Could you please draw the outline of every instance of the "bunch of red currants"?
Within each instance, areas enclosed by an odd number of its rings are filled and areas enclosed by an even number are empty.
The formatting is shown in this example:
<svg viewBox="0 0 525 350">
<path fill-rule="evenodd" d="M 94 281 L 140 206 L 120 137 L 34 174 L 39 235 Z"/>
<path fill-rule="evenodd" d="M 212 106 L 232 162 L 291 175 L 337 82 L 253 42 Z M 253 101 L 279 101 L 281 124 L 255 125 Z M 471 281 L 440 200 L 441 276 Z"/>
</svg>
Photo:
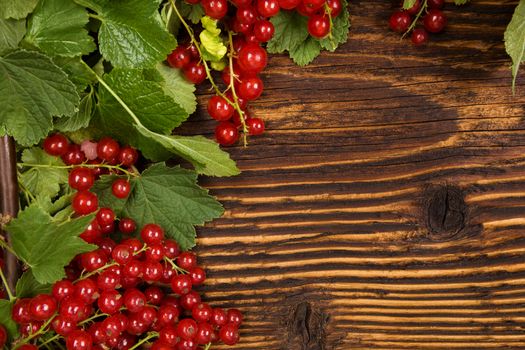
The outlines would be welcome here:
<svg viewBox="0 0 525 350">
<path fill-rule="evenodd" d="M 445 2 L 444 0 L 416 0 L 413 6 L 406 10 L 398 10 L 393 13 L 390 18 L 389 23 L 391 30 L 400 33 L 407 33 L 407 31 L 412 30 L 411 37 L 412 43 L 417 46 L 422 45 L 428 41 L 429 37 L 429 33 L 441 33 L 445 28 L 447 23 L 447 19 L 444 13 L 442 12 Z M 413 28 L 422 14 L 423 16 L 423 28 Z"/>
</svg>

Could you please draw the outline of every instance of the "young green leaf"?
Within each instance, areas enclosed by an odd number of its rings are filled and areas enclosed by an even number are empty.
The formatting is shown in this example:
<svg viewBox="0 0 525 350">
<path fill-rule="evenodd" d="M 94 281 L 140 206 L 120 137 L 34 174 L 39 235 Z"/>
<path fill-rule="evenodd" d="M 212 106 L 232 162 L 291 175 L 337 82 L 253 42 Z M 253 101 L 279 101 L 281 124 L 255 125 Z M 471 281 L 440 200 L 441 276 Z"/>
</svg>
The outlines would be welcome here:
<svg viewBox="0 0 525 350">
<path fill-rule="evenodd" d="M 99 45 L 102 55 L 116 67 L 125 68 L 147 68 L 154 67 L 158 62 L 163 61 L 176 46 L 176 40 L 167 30 L 162 22 L 158 9 L 160 5 L 160 0 L 124 0 L 120 1 L 108 0 L 74 0 L 78 3 L 95 11 L 102 23 L 99 32 Z"/>
<path fill-rule="evenodd" d="M 45 53 L 51 56 L 60 56 L 73 57 L 83 55 L 93 51 L 96 47 L 92 39 L 84 27 L 88 22 L 89 18 L 85 8 L 76 4 L 70 0 L 41 0 L 28 21 L 28 29 L 25 41 L 37 47 Z"/>
<path fill-rule="evenodd" d="M 18 335 L 18 328 L 16 323 L 11 319 L 12 309 L 13 303 L 7 300 L 0 299 L 0 324 L 4 326 L 8 332 L 10 339 L 16 338 Z"/>
<path fill-rule="evenodd" d="M 67 75 L 61 70 L 47 57 L 36 52 L 17 51 L 0 58 L 0 113 L 0 124 L 9 135 L 13 136 L 19 144 L 26 146 L 33 145 L 46 135 L 53 127 L 52 116 L 66 116 L 74 114 L 80 99 L 74 85 L 68 79 Z"/>
<path fill-rule="evenodd" d="M 290 56 L 295 63 L 300 66 L 304 66 L 310 63 L 320 54 L 321 48 L 319 41 L 309 36 L 304 42 L 289 51 Z"/>
<path fill-rule="evenodd" d="M 273 38 L 268 42 L 267 49 L 269 53 L 281 53 L 285 51 L 290 51 L 295 49 L 303 43 L 308 37 L 307 23 L 308 19 L 295 11 L 280 11 L 279 14 L 271 18 L 271 21 L 275 28 L 275 32 Z"/>
<path fill-rule="evenodd" d="M 25 18 L 28 14 L 32 12 L 39 0 L 0 0 L 0 17 L 4 19 L 11 18 L 16 19 L 20 19 Z"/>
<path fill-rule="evenodd" d="M 21 172 L 20 181 L 24 188 L 25 188 L 37 198 L 39 197 L 52 198 L 56 196 L 60 190 L 60 185 L 68 182 L 68 173 L 67 169 L 62 169 L 54 167 L 30 167 L 22 173 Z M 35 148 L 25 149 L 22 154 L 22 161 L 29 164 L 48 165 L 53 165 L 64 166 L 62 160 L 58 157 L 51 156 L 46 153 L 40 147 L 33 147 Z"/>
<path fill-rule="evenodd" d="M 18 280 L 16 286 L 16 294 L 17 298 L 30 298 L 35 296 L 39 294 L 45 294 L 51 291 L 51 284 L 42 284 L 37 281 L 33 275 L 32 270 L 28 270 L 22 274 L 22 275 Z"/>
<path fill-rule="evenodd" d="M 65 277 L 64 267 L 78 254 L 94 250 L 97 246 L 85 243 L 79 236 L 86 228 L 92 219 L 93 215 L 85 216 L 60 223 L 53 221 L 50 215 L 37 205 L 31 205 L 19 213 L 18 217 L 9 222 L 5 228 L 11 234 L 12 246 L 17 256 L 32 268 L 32 272 L 36 280 L 41 284 L 52 283 Z"/>
<path fill-rule="evenodd" d="M 525 0 L 521 0 L 516 8 L 511 21 L 506 29 L 504 37 L 506 50 L 512 59 L 513 63 L 512 70 L 513 79 L 512 84 L 513 92 L 515 89 L 516 80 L 520 64 L 525 60 Z"/>
<path fill-rule="evenodd" d="M 227 52 L 227 48 L 224 44 L 220 35 L 222 30 L 217 27 L 218 21 L 211 18 L 207 16 L 201 17 L 201 22 L 204 30 L 199 34 L 200 41 L 201 51 L 203 59 L 215 62 L 220 61 L 224 57 Z"/>
<path fill-rule="evenodd" d="M 194 24 L 198 24 L 201 20 L 201 19 L 205 14 L 204 10 L 201 4 L 189 4 L 183 1 L 179 2 L 177 2 L 177 7 L 180 7 L 180 12 L 182 16 L 188 19 Z"/>
<path fill-rule="evenodd" d="M 168 237 L 174 238 L 180 245 L 182 249 L 189 249 L 195 245 L 195 225 L 201 225 L 222 215 L 224 209 L 206 190 L 198 186 L 196 173 L 179 167 L 170 168 L 163 163 L 157 163 L 145 170 L 140 177 L 130 179 L 132 190 L 127 199 L 123 200 L 116 199 L 111 193 L 111 185 L 116 176 L 104 176 L 96 183 L 94 190 L 99 196 L 100 205 L 115 208 L 117 215 L 135 218 L 139 228 L 148 223 L 156 223 L 163 227 Z"/>
<path fill-rule="evenodd" d="M 3 19 L 0 18 L 0 56 L 8 52 L 15 50 L 20 42 L 24 36 L 26 31 L 25 24 L 25 20 Z"/>
<path fill-rule="evenodd" d="M 332 52 L 336 50 L 339 45 L 347 42 L 350 24 L 349 21 L 349 14 L 347 10 L 347 0 L 342 0 L 341 5 L 343 10 L 341 12 L 337 17 L 333 19 L 333 26 L 331 30 L 331 35 L 319 41 L 322 48 Z"/>
<path fill-rule="evenodd" d="M 59 56 L 53 58 L 53 62 L 65 72 L 68 76 L 70 80 L 77 88 L 79 94 L 85 91 L 88 86 L 94 84 L 96 81 L 96 77 L 90 69 L 85 65 L 80 57 L 75 57 L 71 58 L 65 57 L 57 57 Z"/>
<path fill-rule="evenodd" d="M 162 80 L 159 82 L 163 89 L 166 95 L 171 96 L 175 103 L 178 103 L 189 115 L 195 112 L 197 106 L 197 102 L 195 94 L 195 86 L 187 81 L 183 76 L 181 70 L 171 68 L 161 63 L 156 66 L 158 73 L 162 76 Z"/>
</svg>

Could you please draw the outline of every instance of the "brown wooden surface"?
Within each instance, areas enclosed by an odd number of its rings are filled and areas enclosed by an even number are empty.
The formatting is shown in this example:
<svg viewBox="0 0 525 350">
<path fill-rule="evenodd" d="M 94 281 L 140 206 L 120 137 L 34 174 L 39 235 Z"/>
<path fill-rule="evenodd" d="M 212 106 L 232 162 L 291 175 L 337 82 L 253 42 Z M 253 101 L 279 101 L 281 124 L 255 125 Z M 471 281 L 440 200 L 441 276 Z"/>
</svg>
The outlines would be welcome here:
<svg viewBox="0 0 525 350">
<path fill-rule="evenodd" d="M 450 24 L 445 34 L 434 36 L 427 47 L 417 49 L 387 30 L 387 20 L 394 6 L 387 0 L 361 0 L 350 4 L 352 27 L 349 42 L 335 53 L 325 53 L 307 68 L 294 67 L 285 56 L 272 56 L 265 78 L 266 91 L 253 110 L 268 121 L 268 131 L 264 137 L 253 138 L 249 148 L 235 147 L 229 149 L 244 173 L 236 178 L 206 179 L 202 181 L 225 204 L 226 216 L 199 231 L 199 252 L 210 273 L 205 295 L 215 304 L 240 307 L 246 314 L 242 342 L 236 349 L 302 350 L 355 349 L 525 349 L 525 126 L 524 115 L 525 89 L 519 87 L 515 98 L 511 96 L 509 62 L 501 40 L 516 1 L 475 1 L 464 8 L 446 7 Z M 210 132 L 215 124 L 202 111 L 186 130 Z"/>
</svg>

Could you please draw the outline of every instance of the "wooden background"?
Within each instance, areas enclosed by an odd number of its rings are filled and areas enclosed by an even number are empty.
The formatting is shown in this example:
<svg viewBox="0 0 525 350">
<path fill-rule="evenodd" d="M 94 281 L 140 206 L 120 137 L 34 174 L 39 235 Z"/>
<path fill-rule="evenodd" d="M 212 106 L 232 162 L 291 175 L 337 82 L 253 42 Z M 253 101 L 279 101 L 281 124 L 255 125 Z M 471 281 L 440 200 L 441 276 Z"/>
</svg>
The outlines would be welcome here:
<svg viewBox="0 0 525 350">
<path fill-rule="evenodd" d="M 264 78 L 267 89 L 252 111 L 267 120 L 268 131 L 263 137 L 253 138 L 248 148 L 234 147 L 229 149 L 243 172 L 239 177 L 202 180 L 226 206 L 226 216 L 199 231 L 199 252 L 211 278 L 204 290 L 213 304 L 239 307 L 247 316 L 238 350 L 455 349 L 525 349 L 525 89 L 518 87 L 516 97 L 511 96 L 509 62 L 501 39 L 517 1 L 475 1 L 462 9 L 447 3 L 446 11 L 450 24 L 445 34 L 434 36 L 427 47 L 417 48 L 387 30 L 387 19 L 395 7 L 392 1 L 364 0 L 350 2 L 352 27 L 349 42 L 334 53 L 325 53 L 307 68 L 296 67 L 284 56 L 272 56 Z M 215 124 L 201 111 L 185 132 L 211 132 Z M 203 89 L 202 106 L 209 94 Z"/>
</svg>

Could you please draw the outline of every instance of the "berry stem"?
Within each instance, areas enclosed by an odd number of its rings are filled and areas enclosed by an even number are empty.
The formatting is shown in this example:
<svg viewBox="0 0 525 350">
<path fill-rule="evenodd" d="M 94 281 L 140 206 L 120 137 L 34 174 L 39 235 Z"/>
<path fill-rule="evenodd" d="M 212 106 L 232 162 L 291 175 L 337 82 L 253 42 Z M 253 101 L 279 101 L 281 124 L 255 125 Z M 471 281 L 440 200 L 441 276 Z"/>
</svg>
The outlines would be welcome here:
<svg viewBox="0 0 525 350">
<path fill-rule="evenodd" d="M 50 343 L 55 341 L 56 340 L 60 339 L 62 337 L 58 334 L 57 334 L 52 337 L 48 339 L 44 342 L 39 345 L 41 346 L 45 346 Z"/>
<path fill-rule="evenodd" d="M 85 274 L 81 274 L 81 275 L 74 283 L 78 282 L 78 281 L 86 279 L 103 271 L 110 267 L 118 265 L 118 263 L 114 262 L 113 263 L 109 263 L 103 266 L 96 270 L 90 272 L 84 275 Z"/>
<path fill-rule="evenodd" d="M 409 27 L 402 36 L 401 39 L 405 38 L 415 27 L 416 26 L 419 19 L 423 13 L 427 8 L 427 0 L 423 0 L 421 8 L 417 14 Z"/>
<path fill-rule="evenodd" d="M 110 165 L 106 164 L 89 164 L 85 163 L 77 165 L 61 165 L 41 164 L 25 163 L 21 162 L 17 165 L 23 167 L 41 168 L 45 168 L 68 169 L 72 169 L 77 167 L 94 168 L 104 168 L 112 170 L 117 170 L 122 172 L 130 177 L 136 177 L 140 176 L 137 173 L 131 172 L 119 166 Z"/>
<path fill-rule="evenodd" d="M 331 42 L 331 44 L 335 46 L 333 39 L 332 30 L 333 32 L 333 22 L 332 13 L 331 15 L 332 10 L 328 4 L 326 2 L 324 5 L 325 12 L 328 14 L 330 26 L 329 38 Z"/>
<path fill-rule="evenodd" d="M 111 316 L 105 313 L 96 313 L 96 314 L 87 319 L 83 320 L 82 322 L 78 323 L 78 326 L 80 326 L 90 322 L 100 317 L 105 316 Z"/>
<path fill-rule="evenodd" d="M 38 336 L 45 333 L 48 327 L 52 322 L 54 318 L 59 314 L 55 313 L 44 323 L 42 325 L 36 332 L 29 335 L 25 338 L 22 338 L 19 343 L 15 345 L 13 349 L 17 349 L 21 346 L 28 343 L 29 341 Z"/>
<path fill-rule="evenodd" d="M 7 280 L 5 276 L 2 268 L 0 268 L 0 278 L 5 287 L 5 289 L 8 295 L 10 301 L 12 302 L 16 300 L 16 298 L 12 292 L 8 284 Z"/>
<path fill-rule="evenodd" d="M 140 341 L 130 348 L 127 350 L 132 350 L 137 349 L 143 344 L 154 338 L 158 337 L 158 333 L 156 332 L 152 332 L 148 333 L 147 337 L 146 337 Z"/>
<path fill-rule="evenodd" d="M 181 268 L 177 265 L 170 259 L 166 257 L 164 257 L 164 260 L 168 262 L 174 269 L 184 274 L 188 274 L 188 271 L 185 270 Z"/>
<path fill-rule="evenodd" d="M 211 342 L 207 344 L 206 345 L 203 350 L 209 350 L 210 349 L 212 344 L 211 343 Z"/>
</svg>

